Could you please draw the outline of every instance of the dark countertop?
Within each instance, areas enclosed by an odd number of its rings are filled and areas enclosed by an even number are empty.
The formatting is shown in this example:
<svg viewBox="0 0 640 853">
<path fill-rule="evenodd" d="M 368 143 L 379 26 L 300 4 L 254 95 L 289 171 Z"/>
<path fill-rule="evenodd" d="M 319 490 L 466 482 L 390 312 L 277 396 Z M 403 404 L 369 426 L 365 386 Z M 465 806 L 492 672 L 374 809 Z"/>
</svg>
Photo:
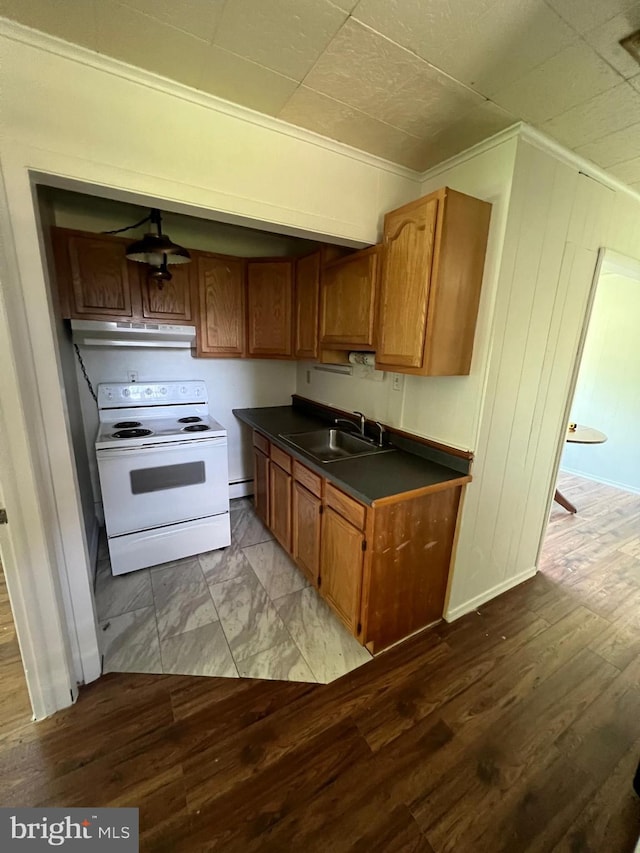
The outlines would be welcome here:
<svg viewBox="0 0 640 853">
<path fill-rule="evenodd" d="M 325 463 L 319 462 L 309 455 L 293 447 L 279 436 L 325 428 L 330 424 L 327 420 L 289 406 L 232 410 L 234 414 L 241 421 L 264 434 L 276 445 L 314 471 L 335 484 L 358 500 L 366 504 L 397 494 L 451 481 L 470 478 L 462 472 L 403 450 L 395 449 L 391 452 Z"/>
</svg>

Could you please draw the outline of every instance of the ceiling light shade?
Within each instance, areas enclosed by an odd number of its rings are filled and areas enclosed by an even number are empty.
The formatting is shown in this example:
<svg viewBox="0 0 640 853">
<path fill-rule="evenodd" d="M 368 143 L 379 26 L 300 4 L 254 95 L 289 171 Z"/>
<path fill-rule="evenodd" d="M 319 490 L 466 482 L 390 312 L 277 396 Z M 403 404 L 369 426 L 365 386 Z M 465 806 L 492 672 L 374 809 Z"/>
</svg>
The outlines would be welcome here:
<svg viewBox="0 0 640 853">
<path fill-rule="evenodd" d="M 185 263 L 191 260 L 189 252 L 184 248 L 172 242 L 168 236 L 162 233 L 161 214 L 159 210 L 151 210 L 150 221 L 157 226 L 157 234 L 148 233 L 141 239 L 129 245 L 126 251 L 126 257 L 130 260 L 146 263 L 155 267 L 159 267 L 164 264 Z"/>
</svg>

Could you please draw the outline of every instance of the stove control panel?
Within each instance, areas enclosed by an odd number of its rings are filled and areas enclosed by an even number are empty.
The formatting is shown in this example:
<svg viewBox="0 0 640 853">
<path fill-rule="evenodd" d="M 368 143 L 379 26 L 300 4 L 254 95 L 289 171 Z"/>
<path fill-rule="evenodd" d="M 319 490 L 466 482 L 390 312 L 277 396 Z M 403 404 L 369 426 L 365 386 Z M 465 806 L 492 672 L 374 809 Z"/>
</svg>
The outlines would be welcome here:
<svg viewBox="0 0 640 853">
<path fill-rule="evenodd" d="M 98 404 L 100 409 L 109 408 L 127 408 L 139 406 L 204 403 L 208 402 L 205 382 L 198 380 L 186 380 L 160 383 L 103 383 L 98 385 Z"/>
</svg>

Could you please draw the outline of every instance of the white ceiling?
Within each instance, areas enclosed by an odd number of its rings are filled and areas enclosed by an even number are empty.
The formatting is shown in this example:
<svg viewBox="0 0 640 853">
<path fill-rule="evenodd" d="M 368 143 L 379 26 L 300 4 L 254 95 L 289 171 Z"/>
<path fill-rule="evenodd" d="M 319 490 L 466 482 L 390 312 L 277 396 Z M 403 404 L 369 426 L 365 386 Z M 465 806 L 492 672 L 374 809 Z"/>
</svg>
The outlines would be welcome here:
<svg viewBox="0 0 640 853">
<path fill-rule="evenodd" d="M 640 67 L 617 42 L 640 27 L 640 0 L 120 0 L 0 0 L 1 15 L 89 48 L 421 171 L 520 120 L 527 121 L 640 191 Z"/>
</svg>

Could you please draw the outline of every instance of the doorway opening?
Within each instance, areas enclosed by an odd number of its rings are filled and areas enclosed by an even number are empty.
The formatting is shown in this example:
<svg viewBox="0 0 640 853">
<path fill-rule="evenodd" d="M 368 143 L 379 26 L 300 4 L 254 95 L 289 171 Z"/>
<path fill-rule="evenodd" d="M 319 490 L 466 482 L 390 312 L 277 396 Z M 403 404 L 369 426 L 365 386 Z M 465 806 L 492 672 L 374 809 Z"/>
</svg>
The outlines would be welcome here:
<svg viewBox="0 0 640 853">
<path fill-rule="evenodd" d="M 109 240 L 104 233 L 144 218 L 145 207 L 48 186 L 37 186 L 37 199 L 54 313 L 54 334 L 58 351 L 86 549 L 87 577 L 70 578 L 66 614 L 71 633 L 77 618 L 78 584 L 90 605 L 85 634 L 95 633 L 102 672 L 138 672 L 327 682 L 371 659 L 370 654 L 348 633 L 257 518 L 247 497 L 252 492 L 252 451 L 250 435 L 233 417 L 233 408 L 289 404 L 297 382 L 296 361 L 195 358 L 191 347 L 104 346 L 75 340 L 59 285 L 69 241 L 85 239 L 82 258 L 76 253 L 71 287 L 83 286 L 79 278 L 83 269 L 95 285 L 109 286 L 109 275 L 102 276 L 99 268 L 92 269 L 91 244 Z M 166 557 L 122 575 L 113 572 L 105 529 L 104 495 L 95 448 L 100 414 L 94 396 L 101 384 L 180 383 L 186 381 L 206 384 L 211 417 L 224 426 L 228 439 L 231 546 L 224 551 L 205 551 L 176 560 Z M 165 229 L 195 256 L 243 258 L 242 265 L 254 258 L 292 259 L 316 250 L 318 241 L 179 213 L 165 214 Z M 76 638 L 76 671 L 81 681 L 83 641 Z M 171 323 L 195 322 L 194 316 L 167 320 Z M 95 311 L 87 310 L 87 320 L 96 320 Z M 199 289 L 190 291 L 195 301 Z"/>
<path fill-rule="evenodd" d="M 589 607 L 611 623 L 607 652 L 614 664 L 626 661 L 632 650 L 640 651 L 640 455 L 637 444 L 637 426 L 640 421 L 640 339 L 637 334 L 637 318 L 640 314 L 640 261 L 608 251 L 602 252 L 597 271 L 593 299 L 571 403 L 557 486 L 564 503 L 556 500 L 552 505 L 538 568 L 553 583 L 560 584 L 572 602 L 589 599 Z"/>
</svg>

